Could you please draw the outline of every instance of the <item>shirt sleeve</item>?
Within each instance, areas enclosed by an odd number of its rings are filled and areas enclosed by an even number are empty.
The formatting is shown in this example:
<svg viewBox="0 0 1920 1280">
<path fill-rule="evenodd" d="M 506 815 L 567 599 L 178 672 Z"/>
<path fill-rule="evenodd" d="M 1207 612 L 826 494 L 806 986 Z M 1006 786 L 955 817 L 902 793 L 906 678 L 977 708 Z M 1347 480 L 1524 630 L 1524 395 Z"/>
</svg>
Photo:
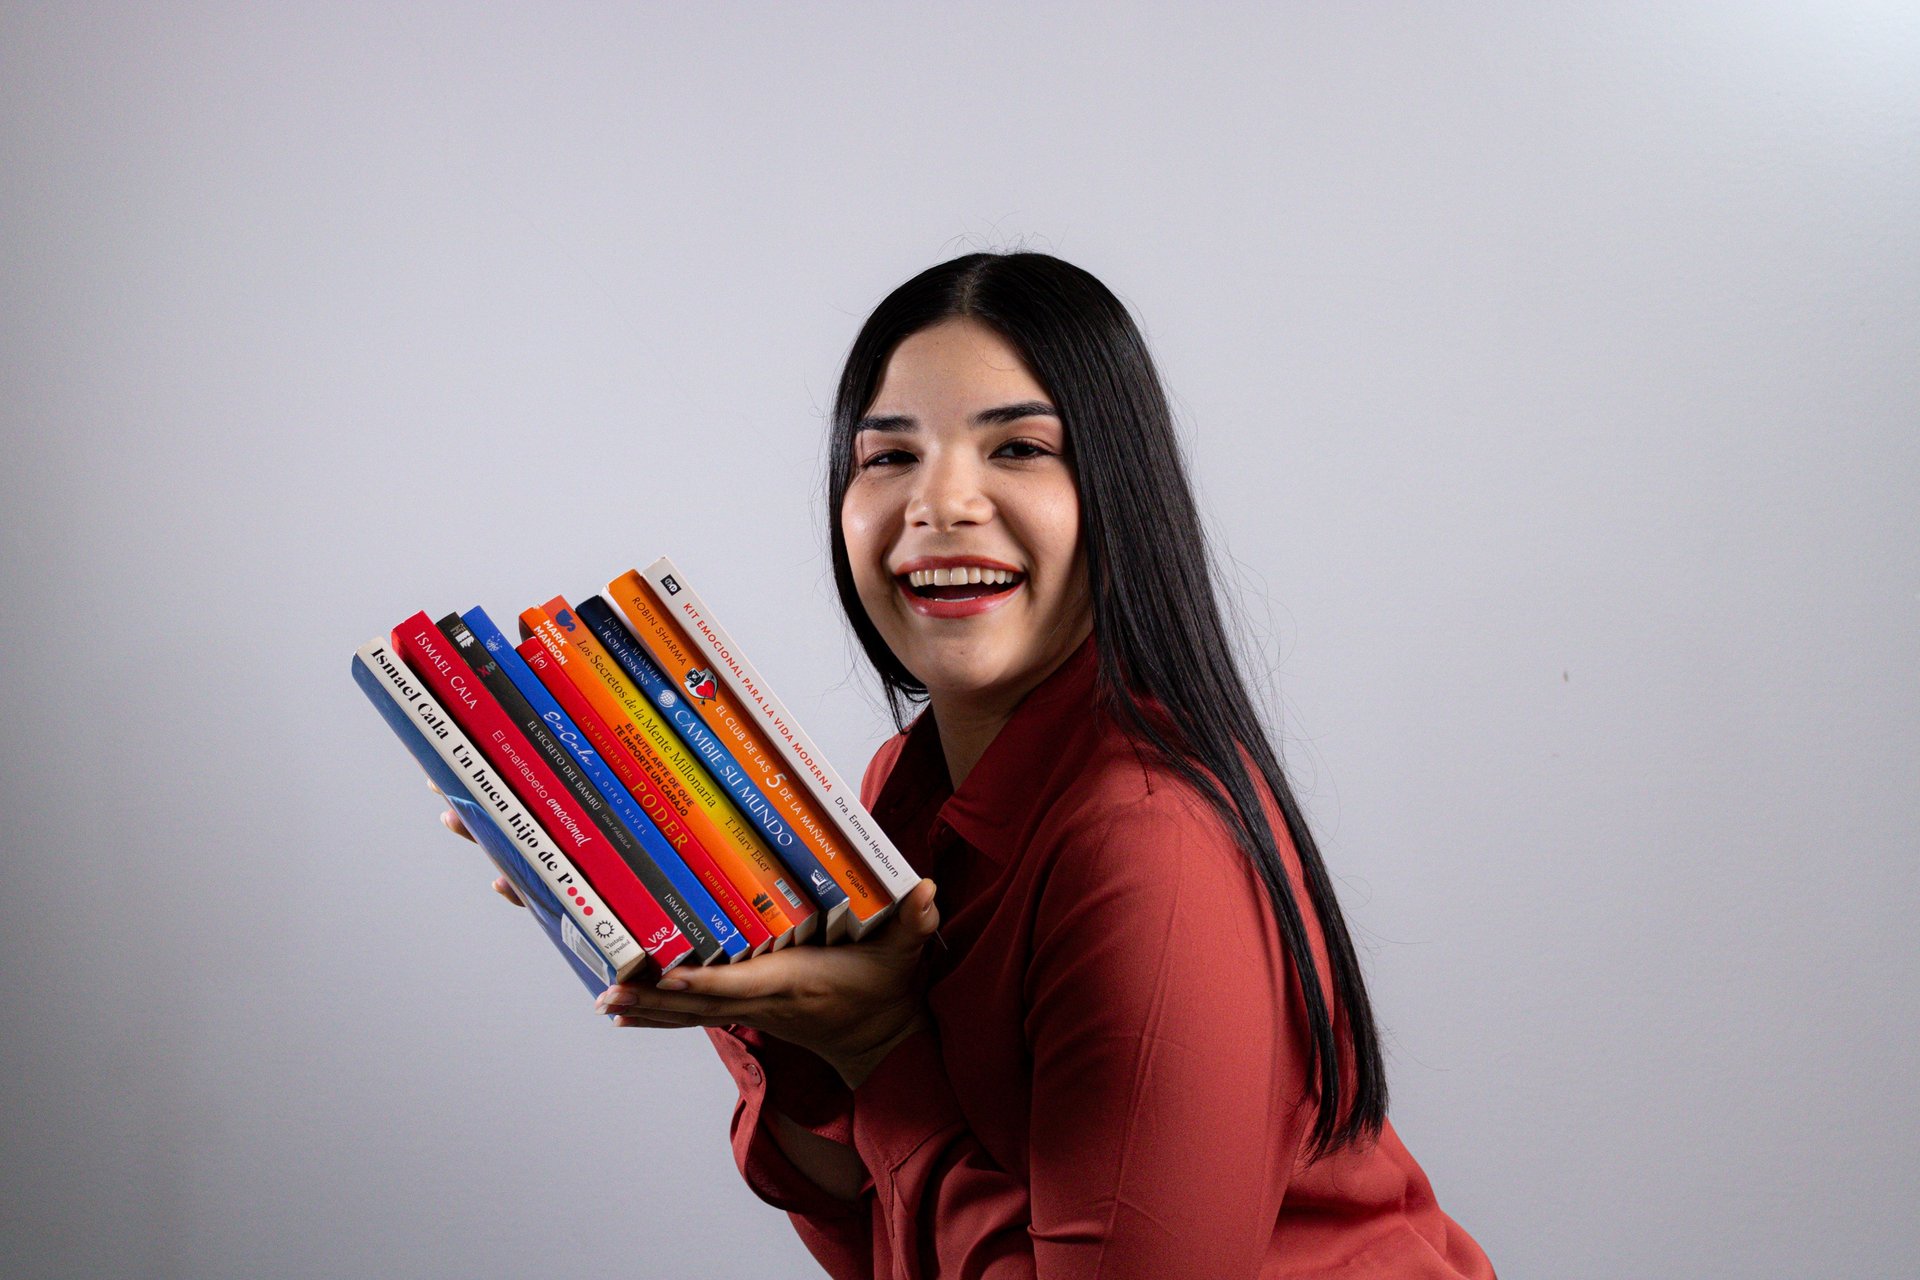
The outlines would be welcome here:
<svg viewBox="0 0 1920 1280">
<path fill-rule="evenodd" d="M 1308 1086 L 1304 1011 L 1260 881 L 1213 811 L 1187 788 L 1162 786 L 1058 850 L 1037 911 L 1025 1007 L 1034 1071 L 1027 1176 L 997 1167 L 968 1129 L 933 1033 L 922 1033 L 898 1047 L 854 1093 L 854 1142 L 870 1172 L 892 1273 L 902 1277 L 1254 1277 L 1270 1244 L 1280 1204 L 1314 1112 Z"/>
<path fill-rule="evenodd" d="M 865 1280 L 872 1276 L 871 1190 L 852 1202 L 836 1199 L 795 1166 L 778 1143 L 767 1110 L 778 1109 L 802 1128 L 828 1140 L 850 1143 L 851 1094 L 834 1070 L 811 1052 L 747 1027 L 707 1028 L 707 1034 L 740 1090 L 729 1131 L 736 1163 L 750 1190 L 764 1202 L 786 1211 L 803 1243 L 831 1276 L 841 1280 Z"/>
</svg>

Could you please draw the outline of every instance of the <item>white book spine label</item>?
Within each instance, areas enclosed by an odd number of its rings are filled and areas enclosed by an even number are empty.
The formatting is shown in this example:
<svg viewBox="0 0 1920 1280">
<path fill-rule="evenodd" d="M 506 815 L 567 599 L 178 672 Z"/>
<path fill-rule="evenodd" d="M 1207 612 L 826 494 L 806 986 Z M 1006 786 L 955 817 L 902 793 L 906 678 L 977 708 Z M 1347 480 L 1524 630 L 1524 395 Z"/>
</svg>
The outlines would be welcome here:
<svg viewBox="0 0 1920 1280">
<path fill-rule="evenodd" d="M 358 655 L 467 788 L 473 799 L 485 808 L 531 868 L 564 906 L 563 938 L 588 967 L 598 972 L 613 967 L 608 983 L 632 973 L 647 959 L 641 947 L 566 855 L 555 844 L 425 686 L 381 638 L 362 645 Z"/>
</svg>

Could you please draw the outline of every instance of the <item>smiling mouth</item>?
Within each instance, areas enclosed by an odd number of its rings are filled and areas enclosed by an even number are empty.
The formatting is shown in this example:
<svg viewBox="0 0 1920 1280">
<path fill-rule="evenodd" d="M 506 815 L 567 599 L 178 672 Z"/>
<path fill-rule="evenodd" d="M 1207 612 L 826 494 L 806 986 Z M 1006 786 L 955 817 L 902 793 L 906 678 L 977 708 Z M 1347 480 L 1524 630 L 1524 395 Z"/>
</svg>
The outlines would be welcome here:
<svg viewBox="0 0 1920 1280">
<path fill-rule="evenodd" d="M 976 568 L 964 568 L 925 570 L 896 576 L 896 581 L 905 593 L 920 600 L 949 602 L 976 600 L 1010 593 L 1024 582 L 1026 575 L 1013 571 Z"/>
</svg>

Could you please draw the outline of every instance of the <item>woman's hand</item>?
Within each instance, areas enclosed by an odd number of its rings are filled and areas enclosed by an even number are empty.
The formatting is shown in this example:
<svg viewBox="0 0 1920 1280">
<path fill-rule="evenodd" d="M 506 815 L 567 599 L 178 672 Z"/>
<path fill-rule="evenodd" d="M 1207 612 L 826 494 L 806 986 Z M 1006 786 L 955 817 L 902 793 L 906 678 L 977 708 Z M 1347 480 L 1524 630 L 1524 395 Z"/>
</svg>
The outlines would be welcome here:
<svg viewBox="0 0 1920 1280">
<path fill-rule="evenodd" d="M 857 943 L 831 947 L 795 946 L 736 964 L 703 968 L 681 967 L 657 983 L 634 982 L 610 988 L 600 999 L 599 1009 L 614 1014 L 617 1026 L 664 1027 L 747 1025 L 814 1051 L 836 1069 L 850 1087 L 857 1087 L 895 1045 L 929 1023 L 915 978 L 921 951 L 939 923 L 933 882 L 922 879 L 878 933 Z M 474 838 L 451 808 L 441 814 L 441 823 L 458 836 Z M 493 881 L 494 890 L 515 906 L 525 906 L 503 875 Z"/>
<path fill-rule="evenodd" d="M 442 812 L 440 818 L 441 824 L 454 833 L 470 841 L 475 839 L 457 814 L 450 808 Z M 524 903 L 518 896 L 505 876 L 495 877 L 492 888 L 514 906 L 524 907 Z M 434 783 L 430 782 L 429 788 L 444 799 L 444 795 Z"/>
<path fill-rule="evenodd" d="M 683 966 L 653 984 L 631 983 L 611 987 L 600 999 L 601 1010 L 617 1014 L 616 1026 L 668 1027 L 747 1025 L 813 1051 L 835 1068 L 850 1088 L 857 1088 L 896 1045 L 929 1023 L 916 977 L 923 946 L 939 924 L 933 881 L 922 879 L 877 933 L 859 942 L 829 947 L 795 946 L 730 965 L 691 969 Z"/>
</svg>

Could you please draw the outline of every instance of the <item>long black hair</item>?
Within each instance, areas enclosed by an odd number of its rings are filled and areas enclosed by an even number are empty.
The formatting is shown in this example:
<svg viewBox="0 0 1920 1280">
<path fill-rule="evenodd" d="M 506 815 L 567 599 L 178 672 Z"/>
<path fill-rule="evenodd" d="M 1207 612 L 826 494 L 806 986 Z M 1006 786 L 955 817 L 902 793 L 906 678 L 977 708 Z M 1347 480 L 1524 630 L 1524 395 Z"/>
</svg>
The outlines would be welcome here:
<svg viewBox="0 0 1920 1280">
<path fill-rule="evenodd" d="M 891 355 L 904 338 L 949 318 L 968 317 L 992 327 L 1019 351 L 1059 412 L 1079 493 L 1102 705 L 1137 743 L 1175 770 L 1209 800 L 1250 858 L 1271 900 L 1304 996 L 1320 1106 L 1308 1143 L 1314 1157 L 1377 1137 L 1385 1120 L 1388 1090 L 1373 1018 L 1357 958 L 1322 860 L 1241 678 L 1216 602 L 1203 532 L 1161 384 L 1142 337 L 1123 304 L 1092 274 L 1048 254 L 970 254 L 930 268 L 894 290 L 867 319 L 849 354 L 837 390 L 829 447 L 828 508 L 834 573 L 843 610 L 881 678 L 897 728 L 926 696 L 925 686 L 890 651 L 858 597 L 840 523 L 857 425 L 872 403 Z M 1338 1014 L 1327 1006 L 1302 916 L 1249 770 L 1249 760 L 1277 801 L 1303 868 L 1305 885 L 1326 944 Z M 1352 1097 L 1343 1086 L 1342 1057 L 1351 1071 Z M 1148 714 L 1148 700 L 1164 709 L 1164 719 Z"/>
</svg>

